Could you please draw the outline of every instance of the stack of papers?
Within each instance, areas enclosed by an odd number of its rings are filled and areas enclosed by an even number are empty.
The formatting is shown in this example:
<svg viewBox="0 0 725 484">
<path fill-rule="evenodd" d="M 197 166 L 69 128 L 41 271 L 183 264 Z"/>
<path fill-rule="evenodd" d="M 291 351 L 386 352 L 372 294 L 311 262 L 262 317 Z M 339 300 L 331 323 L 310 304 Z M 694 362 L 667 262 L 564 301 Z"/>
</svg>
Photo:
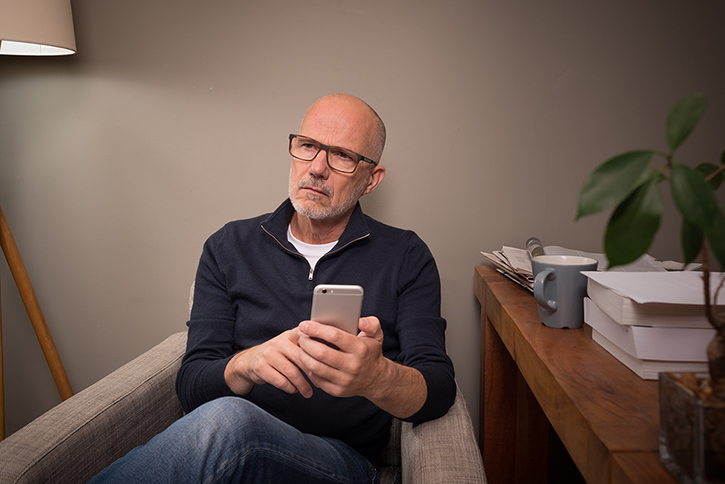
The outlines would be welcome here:
<svg viewBox="0 0 725 484">
<path fill-rule="evenodd" d="M 592 327 L 592 335 L 594 340 L 643 379 L 657 379 L 660 371 L 707 373 L 706 347 L 716 334 L 705 315 L 703 276 L 702 272 L 653 272 L 631 273 L 601 272 L 583 272 L 588 278 L 588 296 L 585 300 L 585 322 Z M 721 273 L 712 273 L 711 278 L 711 301 L 715 304 L 714 297 L 716 288 L 725 275 Z M 721 294 L 717 310 L 725 311 L 725 295 Z"/>
<path fill-rule="evenodd" d="M 533 292 L 533 278 L 531 262 L 529 254 L 527 250 L 504 246 L 501 251 L 494 251 L 493 253 L 481 252 L 488 260 L 492 262 L 499 272 L 505 275 L 518 284 Z"/>
</svg>

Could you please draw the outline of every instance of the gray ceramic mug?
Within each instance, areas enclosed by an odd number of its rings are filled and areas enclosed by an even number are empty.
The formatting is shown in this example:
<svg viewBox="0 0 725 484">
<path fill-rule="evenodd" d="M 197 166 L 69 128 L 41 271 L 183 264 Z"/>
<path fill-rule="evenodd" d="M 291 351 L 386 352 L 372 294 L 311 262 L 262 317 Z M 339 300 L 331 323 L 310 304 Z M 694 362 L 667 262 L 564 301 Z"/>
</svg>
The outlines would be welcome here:
<svg viewBox="0 0 725 484">
<path fill-rule="evenodd" d="M 586 295 L 587 289 L 587 277 L 581 274 L 581 271 L 592 271 L 597 269 L 598 262 L 594 259 L 576 256 L 552 255 L 545 255 L 532 258 L 532 266 L 534 278 L 534 296 L 538 305 L 540 319 L 544 325 L 554 328 L 580 328 L 583 324 L 583 299 Z"/>
</svg>

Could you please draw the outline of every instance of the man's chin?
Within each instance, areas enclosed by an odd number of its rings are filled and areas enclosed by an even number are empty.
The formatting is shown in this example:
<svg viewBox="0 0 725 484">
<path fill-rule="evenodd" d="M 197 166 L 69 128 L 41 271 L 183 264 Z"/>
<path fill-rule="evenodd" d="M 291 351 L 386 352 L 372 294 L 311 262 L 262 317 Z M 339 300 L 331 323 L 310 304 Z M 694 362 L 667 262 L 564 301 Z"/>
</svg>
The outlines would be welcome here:
<svg viewBox="0 0 725 484">
<path fill-rule="evenodd" d="M 309 199 L 303 200 L 293 199 L 291 201 L 297 213 L 309 218 L 318 220 L 328 218 L 330 215 L 330 208 L 322 206 L 314 201 Z"/>
</svg>

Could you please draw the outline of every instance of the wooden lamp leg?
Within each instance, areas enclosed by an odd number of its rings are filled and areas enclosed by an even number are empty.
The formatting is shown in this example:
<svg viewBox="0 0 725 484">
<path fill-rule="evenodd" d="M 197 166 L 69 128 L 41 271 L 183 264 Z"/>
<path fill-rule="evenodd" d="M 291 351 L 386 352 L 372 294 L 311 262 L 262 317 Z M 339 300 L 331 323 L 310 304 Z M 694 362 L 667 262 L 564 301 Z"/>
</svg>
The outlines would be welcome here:
<svg viewBox="0 0 725 484">
<path fill-rule="evenodd" d="M 2 310 L 1 297 L 0 300 L 0 440 L 3 440 L 5 436 L 5 413 L 4 390 L 4 379 L 3 356 L 2 333 Z"/>
<path fill-rule="evenodd" d="M 0 208 L 0 243 L 6 259 L 41 347 L 58 390 L 62 399 L 66 400 L 74 394 L 48 327 L 36 296 L 1 207 Z M 0 357 L 2 352 L 0 347 Z"/>
</svg>

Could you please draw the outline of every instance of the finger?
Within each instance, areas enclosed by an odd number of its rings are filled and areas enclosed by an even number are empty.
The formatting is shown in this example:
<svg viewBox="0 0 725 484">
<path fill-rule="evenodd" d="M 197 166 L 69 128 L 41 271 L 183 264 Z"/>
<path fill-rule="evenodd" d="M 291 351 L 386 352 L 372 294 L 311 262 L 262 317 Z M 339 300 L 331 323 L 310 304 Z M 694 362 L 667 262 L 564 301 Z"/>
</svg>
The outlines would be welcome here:
<svg viewBox="0 0 725 484">
<path fill-rule="evenodd" d="M 344 353 L 333 349 L 312 339 L 308 336 L 302 336 L 300 340 L 300 359 L 306 374 L 315 385 L 327 392 L 332 394 L 323 383 L 316 379 L 321 379 L 339 388 L 347 388 L 358 378 L 363 367 L 363 362 L 358 351 L 349 353 Z M 354 336 L 350 335 L 353 340 L 357 342 L 359 346 L 366 346 Z"/>
<path fill-rule="evenodd" d="M 299 330 L 298 328 L 294 328 L 290 330 L 288 330 L 283 333 L 292 345 L 297 346 L 299 338 L 302 334 Z"/>
<path fill-rule="evenodd" d="M 344 381 L 344 374 L 335 368 L 330 367 L 311 357 L 302 350 L 300 357 L 303 363 L 305 369 L 305 373 L 310 380 L 316 387 L 333 396 L 350 396 L 343 393 L 343 388 L 338 380 Z"/>
<path fill-rule="evenodd" d="M 320 367 L 316 367 L 312 364 L 316 371 L 308 370 L 306 374 L 315 387 L 334 397 L 349 397 L 358 395 L 353 376 L 342 371 L 323 365 Z"/>
<path fill-rule="evenodd" d="M 343 360 L 344 362 L 345 354 L 340 349 L 325 341 L 312 336 L 302 335 L 299 341 L 299 350 L 298 355 L 301 363 L 305 368 L 306 375 L 311 371 L 319 374 L 326 368 L 339 368 Z"/>
<path fill-rule="evenodd" d="M 298 328 L 302 335 L 306 335 L 313 339 L 322 340 L 321 343 L 326 343 L 336 349 L 346 352 L 350 350 L 350 346 L 349 339 L 352 335 L 335 327 L 313 321 L 303 321 Z"/>
<path fill-rule="evenodd" d="M 253 368 L 256 377 L 261 380 L 256 383 L 268 383 L 288 393 L 294 393 L 298 392 L 307 397 L 311 396 L 312 388 L 299 370 L 299 347 L 288 339 L 277 338 L 272 340 L 259 357 Z"/>
<path fill-rule="evenodd" d="M 333 382 L 327 379 L 313 373 L 307 375 L 315 386 L 331 396 L 335 396 L 339 397 L 348 395 L 343 395 L 339 389 L 340 387 Z"/>
<path fill-rule="evenodd" d="M 303 397 L 308 398 L 311 396 L 313 391 L 309 383 L 304 377 L 299 367 L 285 358 L 280 358 L 263 369 L 264 375 L 261 376 L 269 383 L 279 389 L 291 394 L 299 392 Z"/>
<path fill-rule="evenodd" d="M 383 332 L 378 318 L 373 316 L 368 317 L 360 318 L 359 325 L 360 333 L 358 333 L 358 336 L 363 337 L 368 337 L 379 340 L 381 343 L 383 340 Z"/>
</svg>

